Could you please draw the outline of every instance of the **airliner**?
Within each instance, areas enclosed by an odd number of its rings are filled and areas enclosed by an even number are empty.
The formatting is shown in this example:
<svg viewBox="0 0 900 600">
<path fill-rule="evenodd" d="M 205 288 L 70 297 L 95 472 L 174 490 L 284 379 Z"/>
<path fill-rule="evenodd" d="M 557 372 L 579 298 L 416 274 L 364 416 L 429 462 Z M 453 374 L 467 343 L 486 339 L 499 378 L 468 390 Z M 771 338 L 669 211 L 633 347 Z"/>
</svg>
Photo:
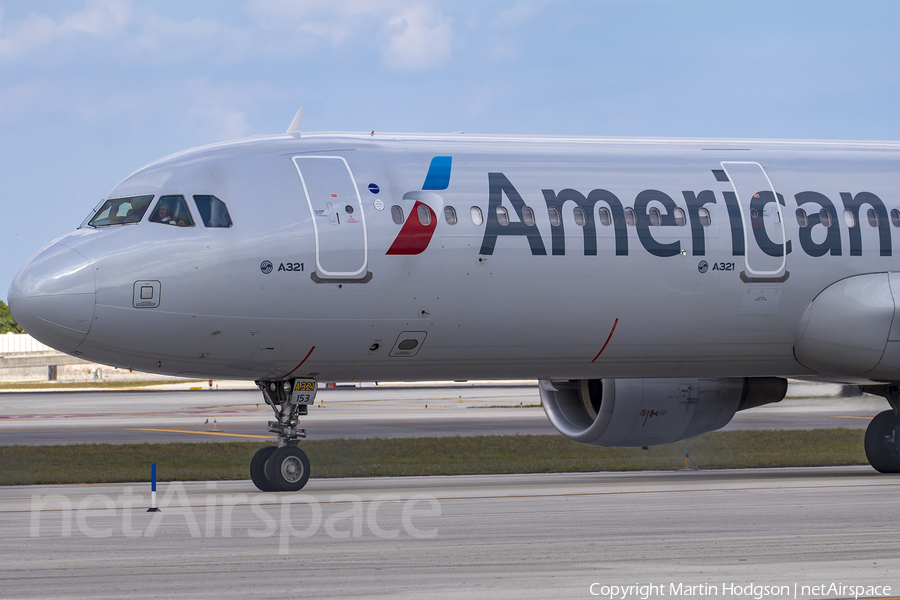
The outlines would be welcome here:
<svg viewBox="0 0 900 600">
<path fill-rule="evenodd" d="M 560 434 L 587 445 L 640 447 L 669 443 L 721 428 L 739 411 L 783 400 L 789 378 L 846 383 L 884 397 L 890 406 L 871 421 L 864 440 L 868 461 L 878 472 L 900 472 L 900 270 L 894 252 L 900 253 L 900 143 L 711 139 L 636 139 L 469 134 L 301 133 L 302 108 L 286 133 L 208 145 L 170 155 L 133 172 L 100 201 L 78 228 L 43 247 L 20 269 L 7 294 L 14 317 L 36 339 L 65 353 L 115 367 L 187 377 L 254 379 L 274 416 L 267 427 L 280 441 L 257 452 L 250 464 L 251 479 L 262 491 L 299 491 L 310 477 L 309 459 L 299 446 L 307 431 L 301 426 L 321 382 L 510 379 L 537 379 L 544 411 Z"/>
</svg>

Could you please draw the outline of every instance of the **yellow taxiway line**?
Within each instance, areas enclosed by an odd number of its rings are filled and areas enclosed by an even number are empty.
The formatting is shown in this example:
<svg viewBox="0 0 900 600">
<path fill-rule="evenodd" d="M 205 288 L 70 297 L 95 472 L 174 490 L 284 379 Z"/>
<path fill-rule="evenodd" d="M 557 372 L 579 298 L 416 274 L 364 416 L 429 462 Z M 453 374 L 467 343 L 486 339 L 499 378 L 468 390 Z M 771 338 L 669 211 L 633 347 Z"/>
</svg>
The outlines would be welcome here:
<svg viewBox="0 0 900 600">
<path fill-rule="evenodd" d="M 243 434 L 238 434 L 222 432 L 209 432 L 184 430 L 158 429 L 154 428 L 126 428 L 126 430 L 146 431 L 193 434 L 202 435 L 222 436 L 233 437 L 237 437 L 272 440 L 276 439 L 271 436 L 267 436 Z"/>
</svg>

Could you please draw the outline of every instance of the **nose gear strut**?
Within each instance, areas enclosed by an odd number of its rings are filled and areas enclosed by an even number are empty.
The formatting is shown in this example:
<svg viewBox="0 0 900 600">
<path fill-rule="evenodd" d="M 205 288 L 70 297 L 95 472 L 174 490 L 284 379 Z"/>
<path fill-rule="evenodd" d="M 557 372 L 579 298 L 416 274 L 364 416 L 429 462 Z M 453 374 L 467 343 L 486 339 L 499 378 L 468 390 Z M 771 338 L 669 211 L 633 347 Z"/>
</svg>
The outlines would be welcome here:
<svg viewBox="0 0 900 600">
<path fill-rule="evenodd" d="M 257 452 L 250 464 L 251 479 L 261 491 L 295 491 L 301 489 L 309 479 L 310 468 L 308 458 L 304 452 L 297 447 L 299 440 L 307 437 L 305 429 L 297 427 L 300 417 L 308 415 L 308 406 L 314 403 L 317 390 L 317 382 L 311 379 L 293 379 L 289 380 L 256 380 L 255 382 L 261 391 L 265 401 L 272 409 L 276 420 L 268 422 L 268 431 L 277 435 L 279 440 L 278 448 L 267 446 Z"/>
</svg>

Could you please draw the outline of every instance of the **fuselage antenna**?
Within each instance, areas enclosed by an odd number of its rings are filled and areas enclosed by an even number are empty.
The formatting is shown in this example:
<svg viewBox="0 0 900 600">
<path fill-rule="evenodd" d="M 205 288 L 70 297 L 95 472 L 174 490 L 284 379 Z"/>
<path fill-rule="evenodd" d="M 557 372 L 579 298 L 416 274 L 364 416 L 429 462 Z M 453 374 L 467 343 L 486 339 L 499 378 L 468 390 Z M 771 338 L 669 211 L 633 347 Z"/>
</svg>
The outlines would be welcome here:
<svg viewBox="0 0 900 600">
<path fill-rule="evenodd" d="M 286 133 L 291 134 L 299 134 L 304 109 L 301 107 L 297 112 L 289 126 Z"/>
</svg>

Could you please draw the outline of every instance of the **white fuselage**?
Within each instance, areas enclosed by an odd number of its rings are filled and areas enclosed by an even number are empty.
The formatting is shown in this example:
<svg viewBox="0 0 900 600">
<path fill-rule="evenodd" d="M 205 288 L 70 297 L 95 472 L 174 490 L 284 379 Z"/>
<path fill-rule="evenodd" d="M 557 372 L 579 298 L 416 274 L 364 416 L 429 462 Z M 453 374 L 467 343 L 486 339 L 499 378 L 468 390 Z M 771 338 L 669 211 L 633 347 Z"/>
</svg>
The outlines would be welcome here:
<svg viewBox="0 0 900 600">
<path fill-rule="evenodd" d="M 108 197 L 183 195 L 196 223 L 190 228 L 149 221 L 150 209 L 140 222 L 79 229 L 44 248 L 21 269 L 8 294 L 15 318 L 35 337 L 64 351 L 117 367 L 189 376 L 265 379 L 304 376 L 321 380 L 556 379 L 691 377 L 826 377 L 859 380 L 884 378 L 865 368 L 813 368 L 798 361 L 794 353 L 810 303 L 831 284 L 852 276 L 898 270 L 900 207 L 900 144 L 708 140 L 634 140 L 538 137 L 308 134 L 262 137 L 193 149 L 158 161 L 127 177 Z M 226 204 L 233 226 L 205 227 L 199 216 L 195 195 L 213 195 Z"/>
</svg>

